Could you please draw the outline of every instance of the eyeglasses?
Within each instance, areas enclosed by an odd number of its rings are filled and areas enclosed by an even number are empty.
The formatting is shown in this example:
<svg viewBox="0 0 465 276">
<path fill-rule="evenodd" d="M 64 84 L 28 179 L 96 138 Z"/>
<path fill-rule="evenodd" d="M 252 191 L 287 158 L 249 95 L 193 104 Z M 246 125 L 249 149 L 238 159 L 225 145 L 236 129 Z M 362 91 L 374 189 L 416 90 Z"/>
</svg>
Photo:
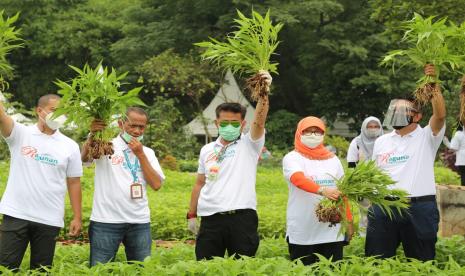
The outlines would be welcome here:
<svg viewBox="0 0 465 276">
<path fill-rule="evenodd" d="M 236 121 L 223 121 L 219 122 L 220 127 L 225 127 L 229 125 L 234 126 L 232 127 L 236 128 L 240 127 L 241 123 L 242 122 Z"/>
<path fill-rule="evenodd" d="M 319 131 L 307 131 L 302 134 L 304 135 L 310 135 L 319 136 L 323 136 L 324 134 L 323 132 Z"/>
</svg>

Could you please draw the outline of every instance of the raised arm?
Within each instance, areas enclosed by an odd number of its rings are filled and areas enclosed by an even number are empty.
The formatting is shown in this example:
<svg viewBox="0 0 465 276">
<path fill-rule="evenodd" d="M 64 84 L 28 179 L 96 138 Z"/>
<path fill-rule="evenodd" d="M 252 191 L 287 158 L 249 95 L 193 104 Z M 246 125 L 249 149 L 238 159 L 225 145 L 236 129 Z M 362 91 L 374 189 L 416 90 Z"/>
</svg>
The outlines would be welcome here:
<svg viewBox="0 0 465 276">
<path fill-rule="evenodd" d="M 0 132 L 3 137 L 9 137 L 13 129 L 14 123 L 11 117 L 7 115 L 2 101 L 0 99 Z"/>
<path fill-rule="evenodd" d="M 262 137 L 265 131 L 265 124 L 269 108 L 269 102 L 268 93 L 261 95 L 257 103 L 254 116 L 254 119 L 251 125 L 251 136 L 252 140 L 257 140 Z M 266 88 L 269 93 L 269 88 L 271 84 L 272 80 L 271 76 L 267 71 L 262 71 L 261 75 L 264 80 L 265 78 Z"/>
<path fill-rule="evenodd" d="M 432 97 L 431 101 L 433 112 L 433 114 L 430 119 L 429 124 L 431 128 L 434 135 L 437 135 L 443 127 L 445 123 L 446 117 L 446 108 L 444 99 L 441 91 L 440 84 L 434 84 L 435 90 Z M 425 66 L 425 74 L 428 75 L 435 76 L 435 71 L 434 66 L 429 64 Z"/>
</svg>

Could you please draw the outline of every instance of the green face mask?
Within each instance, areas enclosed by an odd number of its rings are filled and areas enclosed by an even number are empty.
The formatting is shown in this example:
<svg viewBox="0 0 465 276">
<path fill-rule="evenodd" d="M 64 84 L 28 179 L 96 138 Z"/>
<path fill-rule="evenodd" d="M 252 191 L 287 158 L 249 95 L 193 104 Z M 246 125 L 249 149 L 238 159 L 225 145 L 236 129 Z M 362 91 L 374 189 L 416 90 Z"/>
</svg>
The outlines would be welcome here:
<svg viewBox="0 0 465 276">
<path fill-rule="evenodd" d="M 121 135 L 121 136 L 126 143 L 128 143 L 132 140 L 133 136 L 129 135 L 125 130 Z M 133 137 L 135 138 L 139 141 L 141 141 L 143 139 L 143 135 L 142 135 L 138 137 Z"/>
<path fill-rule="evenodd" d="M 229 124 L 225 126 L 221 126 L 220 124 L 219 131 L 219 135 L 225 140 L 229 142 L 229 141 L 233 141 L 237 139 L 240 135 L 241 134 L 241 130 L 240 125 L 236 127 L 230 124 Z"/>
</svg>

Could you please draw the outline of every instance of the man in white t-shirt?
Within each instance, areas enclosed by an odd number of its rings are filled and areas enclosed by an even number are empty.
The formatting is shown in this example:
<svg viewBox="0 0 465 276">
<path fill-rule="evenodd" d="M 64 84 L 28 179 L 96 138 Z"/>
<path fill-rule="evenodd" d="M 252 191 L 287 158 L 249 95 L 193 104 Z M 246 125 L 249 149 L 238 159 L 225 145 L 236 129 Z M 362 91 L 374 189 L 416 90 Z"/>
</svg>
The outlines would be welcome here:
<svg viewBox="0 0 465 276">
<path fill-rule="evenodd" d="M 151 255 L 151 249 L 152 241 L 150 227 L 150 211 L 147 196 L 147 185 L 154 190 L 160 189 L 165 177 L 153 150 L 142 145 L 141 141 L 148 121 L 148 114 L 142 109 L 138 107 L 131 107 L 127 109 L 125 118 L 118 121 L 121 132 L 112 142 L 114 153 L 110 156 L 103 156 L 95 161 L 95 176 L 93 205 L 89 228 L 90 250 L 90 265 L 94 266 L 98 263 L 105 263 L 113 260 L 121 243 L 125 246 L 127 261 L 142 261 Z M 91 127 L 91 133 L 82 150 L 82 160 L 86 162 L 93 161 L 88 157 L 89 147 L 95 132 L 103 130 L 105 126 L 102 121 L 95 120 Z"/>
<path fill-rule="evenodd" d="M 393 187 L 405 190 L 409 193 L 410 205 L 407 211 L 400 214 L 395 211 L 392 220 L 376 206 L 372 208 L 369 217 L 365 249 L 366 256 L 378 256 L 385 258 L 395 256 L 397 248 L 401 242 L 406 256 L 424 261 L 433 260 L 435 256 L 435 244 L 437 240 L 437 235 L 439 219 L 439 214 L 436 203 L 436 191 L 434 173 L 434 163 L 436 154 L 444 136 L 446 111 L 444 100 L 439 88 L 439 84 L 434 84 L 436 88 L 431 99 L 433 114 L 427 126 L 423 128 L 417 124 L 422 119 L 421 106 L 410 100 L 393 100 L 385 117 L 384 125 L 394 127 L 394 131 L 377 139 L 373 150 L 373 158 L 379 167 L 388 173 L 396 183 Z M 425 69 L 425 74 L 434 75 L 434 67 L 428 65 Z"/>
<path fill-rule="evenodd" d="M 3 219 L 0 229 L 0 265 L 16 270 L 20 265 L 29 242 L 31 247 L 30 268 L 33 269 L 52 265 L 57 236 L 64 225 L 65 194 L 68 190 L 74 217 L 70 225 L 70 234 L 74 236 L 79 235 L 81 227 L 81 189 L 80 178 L 82 174 L 82 166 L 78 144 L 61 133 L 58 129 L 64 122 L 64 117 L 52 118 L 54 110 L 58 107 L 60 96 L 50 94 L 41 97 L 36 108 L 38 123 L 29 127 L 13 121 L 6 113 L 0 101 L 0 131 L 8 145 L 10 152 L 10 169 L 7 186 L 0 203 L 0 211 L 3 215 Z"/>
<path fill-rule="evenodd" d="M 257 164 L 265 139 L 265 131 L 264 127 L 269 106 L 267 94 L 260 97 L 256 107 L 254 120 L 248 133 L 241 134 L 245 121 L 246 108 L 237 103 L 222 103 L 216 109 L 216 124 L 219 129 L 219 136 L 217 140 L 204 146 L 200 153 L 197 179 L 192 191 L 190 207 L 187 217 L 190 230 L 197 234 L 196 216 L 201 216 L 201 224 L 198 232 L 195 251 L 197 260 L 210 259 L 216 256 L 223 258 L 226 250 L 229 255 L 254 256 L 259 245 L 258 226 L 258 219 L 256 211 L 256 193 L 255 189 Z M 264 71 L 261 75 L 267 85 L 267 91 L 271 82 L 271 76 Z"/>
</svg>

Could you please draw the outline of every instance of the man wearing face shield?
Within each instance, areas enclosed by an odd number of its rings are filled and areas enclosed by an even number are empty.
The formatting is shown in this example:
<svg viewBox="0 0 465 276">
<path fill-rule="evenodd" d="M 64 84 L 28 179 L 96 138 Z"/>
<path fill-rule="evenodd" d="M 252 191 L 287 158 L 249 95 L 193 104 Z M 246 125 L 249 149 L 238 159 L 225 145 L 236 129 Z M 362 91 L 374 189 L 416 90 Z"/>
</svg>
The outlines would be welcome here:
<svg viewBox="0 0 465 276">
<path fill-rule="evenodd" d="M 378 206 L 371 207 L 369 216 L 365 250 L 366 256 L 378 256 L 385 258 L 395 256 L 397 248 L 401 242 L 406 256 L 424 261 L 433 260 L 435 256 L 435 244 L 437 240 L 437 235 L 439 219 L 439 214 L 436 203 L 436 193 L 434 173 L 434 163 L 436 154 L 444 136 L 446 111 L 444 100 L 437 83 L 436 88 L 431 100 L 433 114 L 430 119 L 428 125 L 423 128 L 417 123 L 422 119 L 421 107 L 413 101 L 404 99 L 392 100 L 383 123 L 388 128 L 392 127 L 394 131 L 384 135 L 377 139 L 373 150 L 373 158 L 379 167 L 389 174 L 396 183 L 393 188 L 403 189 L 409 193 L 410 205 L 407 211 L 400 214 L 394 210 L 395 214 L 391 220 Z M 434 67 L 430 65 L 425 67 L 425 74 L 434 75 Z M 397 200 L 394 198 L 385 198 L 389 200 Z"/>
<path fill-rule="evenodd" d="M 91 125 L 88 139 L 83 146 L 82 155 L 83 162 L 95 161 L 94 196 L 89 228 L 90 250 L 90 266 L 113 261 L 121 243 L 125 246 L 126 257 L 128 261 L 142 261 L 151 255 L 152 241 L 150 223 L 150 211 L 147 196 L 148 187 L 156 190 L 160 190 L 165 177 L 153 150 L 142 145 L 142 139 L 148 120 L 148 115 L 141 107 L 129 107 L 124 117 L 118 123 L 121 133 L 111 141 L 114 152 L 112 156 L 103 156 L 97 160 L 89 160 L 88 153 L 95 132 L 104 130 L 106 126 L 102 121 L 94 120 Z"/>
<path fill-rule="evenodd" d="M 10 150 L 11 160 L 7 186 L 0 203 L 0 211 L 3 215 L 3 219 L 0 229 L 0 265 L 16 271 L 20 265 L 29 243 L 31 249 L 30 268 L 33 269 L 52 265 L 55 250 L 56 238 L 64 224 L 65 195 L 67 189 L 74 216 L 69 227 L 69 234 L 75 236 L 80 235 L 81 225 L 81 186 L 82 166 L 78 144 L 61 133 L 58 129 L 67 120 L 63 117 L 53 118 L 53 113 L 59 104 L 60 96 L 50 94 L 41 97 L 36 108 L 38 119 L 37 125 L 28 126 L 15 122 L 7 115 L 0 101 L 0 131 Z"/>
<path fill-rule="evenodd" d="M 268 94 L 260 96 L 256 106 L 254 120 L 248 133 L 242 134 L 245 123 L 246 108 L 238 103 L 223 103 L 216 107 L 216 124 L 220 135 L 217 140 L 204 146 L 200 151 L 197 179 L 192 191 L 190 206 L 187 216 L 189 230 L 197 235 L 195 252 L 197 260 L 208 259 L 215 257 L 224 257 L 226 250 L 229 256 L 254 256 L 258 248 L 259 242 L 258 229 L 258 218 L 256 210 L 256 194 L 255 190 L 257 166 L 260 154 L 265 142 L 265 123 L 269 107 Z M 262 71 L 261 77 L 265 82 L 268 91 L 272 80 L 268 72 Z M 197 226 L 197 216 L 201 217 L 200 230 Z"/>
</svg>

